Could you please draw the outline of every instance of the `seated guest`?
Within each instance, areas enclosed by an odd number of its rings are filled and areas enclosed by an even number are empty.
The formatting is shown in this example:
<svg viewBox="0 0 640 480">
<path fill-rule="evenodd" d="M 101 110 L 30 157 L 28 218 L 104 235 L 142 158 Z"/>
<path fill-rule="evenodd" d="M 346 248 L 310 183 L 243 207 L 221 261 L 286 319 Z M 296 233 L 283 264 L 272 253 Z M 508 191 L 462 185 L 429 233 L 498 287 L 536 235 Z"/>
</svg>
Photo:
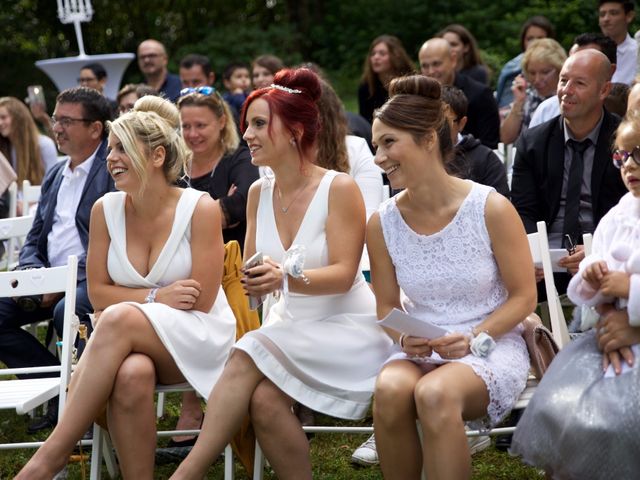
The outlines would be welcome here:
<svg viewBox="0 0 640 480">
<path fill-rule="evenodd" d="M 617 68 L 613 76 L 612 81 L 631 85 L 635 77 L 638 70 L 638 43 L 629 33 L 629 28 L 635 17 L 635 2 L 632 0 L 598 0 L 598 22 L 602 33 L 613 40 L 617 46 Z"/>
<path fill-rule="evenodd" d="M 147 85 L 143 84 L 127 84 L 119 91 L 117 96 L 118 110 L 118 114 L 120 115 L 129 111 L 132 110 L 135 103 L 138 99 L 146 95 L 159 95 L 156 91 Z"/>
<path fill-rule="evenodd" d="M 383 204 L 367 225 L 367 238 L 378 317 L 383 318 L 394 308 L 405 309 L 410 315 L 443 328 L 449 333 L 438 338 L 422 338 L 387 329 L 397 346 L 378 376 L 375 393 L 374 427 L 382 472 L 386 479 L 418 479 L 423 468 L 428 478 L 471 478 L 471 458 L 464 426 L 464 421 L 473 420 L 479 425 L 496 425 L 509 411 L 526 385 L 530 359 L 518 324 L 535 308 L 535 288 L 533 266 L 525 232 L 512 205 L 490 187 L 450 176 L 445 166 L 451 156 L 453 147 L 437 81 L 419 75 L 393 80 L 390 86 L 390 100 L 376 112 L 372 129 L 374 142 L 377 146 L 376 163 L 386 171 L 392 187 L 405 189 Z M 417 417 L 423 436 L 422 448 L 416 425 Z M 473 255 L 464 254 L 472 248 Z"/>
<path fill-rule="evenodd" d="M 512 83 L 516 76 L 522 72 L 521 64 L 524 53 L 532 41 L 541 38 L 555 38 L 555 29 L 552 23 L 544 16 L 538 15 L 529 18 L 523 25 L 520 32 L 520 45 L 521 53 L 507 62 L 500 72 L 497 83 L 496 94 L 496 98 L 499 108 L 507 107 L 513 100 L 513 94 L 511 90 Z"/>
<path fill-rule="evenodd" d="M 468 121 L 464 133 L 470 133 L 488 147 L 493 149 L 497 148 L 499 139 L 500 123 L 497 106 L 491 90 L 486 86 L 460 73 L 456 72 L 457 58 L 447 41 L 441 38 L 433 38 L 422 45 L 419 52 L 419 61 L 422 75 L 436 79 L 443 85 L 452 85 L 463 91 L 468 100 Z"/>
<path fill-rule="evenodd" d="M 376 374 L 388 350 L 390 342 L 375 322 L 373 295 L 358 268 L 365 230 L 365 208 L 356 183 L 347 175 L 316 166 L 315 142 L 319 127 L 317 105 L 322 90 L 316 75 L 307 69 L 279 71 L 274 80 L 274 87 L 253 91 L 245 104 L 242 123 L 254 164 L 271 168 L 273 176 L 263 178 L 251 187 L 247 210 L 248 224 L 245 259 L 260 251 L 265 255 L 263 264 L 246 270 L 243 282 L 248 293 L 253 296 L 269 295 L 263 311 L 265 316 L 262 327 L 246 334 L 235 345 L 221 378 L 210 395 L 202 431 L 193 450 L 171 478 L 201 479 L 236 431 L 248 410 L 259 443 L 279 479 L 312 479 L 309 444 L 296 416 L 292 415 L 291 406 L 296 401 L 314 410 L 340 418 L 357 419 L 366 415 Z M 269 294 L 278 293 L 278 301 Z"/>
<path fill-rule="evenodd" d="M 158 41 L 153 39 L 148 39 L 139 44 L 137 52 L 138 62 L 139 68 L 145 79 L 145 83 L 166 98 L 172 101 L 177 101 L 181 87 L 180 76 L 170 73 L 167 68 L 168 58 L 164 45 Z"/>
<path fill-rule="evenodd" d="M 622 117 L 624 117 L 627 110 L 627 105 L 630 88 L 627 84 L 612 82 L 611 90 L 604 103 L 604 107 L 610 112 Z"/>
<path fill-rule="evenodd" d="M 640 459 L 637 454 L 640 444 L 637 434 L 640 418 L 637 412 L 637 398 L 633 393 L 640 382 L 638 347 L 640 336 L 639 286 L 637 282 L 640 220 L 640 187 L 637 180 L 640 176 L 640 114 L 631 111 L 617 130 L 613 159 L 629 192 L 602 219 L 595 230 L 592 253 L 580 263 L 580 271 L 571 279 L 567 295 L 576 304 L 594 307 L 602 314 L 595 329 L 589 330 L 583 337 L 569 343 L 554 360 L 542 379 L 525 411 L 514 436 L 512 451 L 522 456 L 523 460 L 547 471 L 549 478 L 585 479 L 606 478 L 631 479 L 640 471 Z"/>
<path fill-rule="evenodd" d="M 626 190 L 618 172 L 611 163 L 611 140 L 620 119 L 602 108 L 610 90 L 611 64 L 604 54 L 594 49 L 585 49 L 575 53 L 567 59 L 560 74 L 558 93 L 562 115 L 523 133 L 517 142 L 511 189 L 511 199 L 523 222 L 528 233 L 537 231 L 536 222 L 546 221 L 550 248 L 565 248 L 571 246 L 568 237 L 575 246 L 582 243 L 582 233 L 591 233 L 611 207 L 617 203 Z M 559 264 L 573 274 L 584 257 L 583 246 L 579 245 L 576 252 L 560 260 Z M 567 273 L 555 273 L 554 277 L 559 294 L 565 293 L 569 277 Z M 537 273 L 538 280 L 543 279 L 540 268 Z"/>
<path fill-rule="evenodd" d="M 75 444 L 107 403 L 109 433 L 115 445 L 123 478 L 153 478 L 156 421 L 153 396 L 156 383 L 173 384 L 188 381 L 198 393 L 206 397 L 219 376 L 235 337 L 235 319 L 221 287 L 224 252 L 220 224 L 220 209 L 206 193 L 173 186 L 174 182 L 187 165 L 190 154 L 181 136 L 176 134 L 181 122 L 176 107 L 166 100 L 155 97 L 145 97 L 137 102 L 133 110 L 110 124 L 108 167 L 119 192 L 106 195 L 92 209 L 88 270 L 91 300 L 97 312 L 97 327 L 72 377 L 65 411 L 58 426 L 18 475 L 18 479 L 52 478 L 65 464 Z M 95 374 L 94 366 L 99 366 L 100 374 Z"/>
<path fill-rule="evenodd" d="M 45 173 L 57 163 L 57 152 L 54 142 L 47 136 L 40 134 L 28 108 L 23 102 L 13 97 L 0 97 L 0 150 L 11 164 L 17 176 L 17 182 L 21 187 L 23 180 L 28 180 L 33 185 L 40 185 Z"/>
<path fill-rule="evenodd" d="M 251 90 L 251 81 L 249 68 L 246 64 L 238 62 L 234 62 L 227 65 L 223 71 L 223 84 L 226 90 L 222 97 L 231 108 L 235 118 L 239 125 L 239 114 L 246 99 Z"/>
<path fill-rule="evenodd" d="M 368 54 L 365 60 L 361 82 L 358 88 L 358 96 L 359 114 L 371 124 L 374 110 L 384 104 L 388 97 L 387 87 L 389 83 L 393 78 L 413 73 L 414 66 L 401 41 L 397 37 L 390 35 L 381 35 L 373 40 L 370 46 Z"/>
<path fill-rule="evenodd" d="M 457 71 L 470 77 L 482 84 L 489 85 L 489 70 L 482 60 L 476 40 L 471 33 L 464 26 L 457 24 L 450 24 L 435 35 L 448 41 L 457 58 Z"/>
<path fill-rule="evenodd" d="M 113 182 L 106 168 L 107 143 L 106 123 L 112 115 L 107 100 L 95 90 L 83 87 L 76 87 L 62 92 L 58 95 L 53 118 L 53 126 L 59 150 L 68 155 L 67 159 L 54 165 L 44 179 L 34 222 L 19 256 L 19 268 L 24 269 L 65 265 L 69 255 L 76 255 L 78 259 L 78 282 L 76 302 L 76 313 L 82 322 L 91 327 L 87 314 L 93 311 L 87 292 L 86 265 L 86 255 L 89 239 L 89 224 L 91 209 L 94 203 L 107 192 L 113 190 Z M 64 299 L 58 294 L 46 294 L 37 302 L 26 303 L 19 299 L 5 298 L 0 299 L 0 361 L 11 368 L 58 365 L 58 359 L 30 333 L 22 329 L 22 325 L 43 321 L 52 317 L 57 333 L 61 334 L 63 329 Z M 57 399 L 52 401 L 45 417 L 32 424 L 31 432 L 55 425 L 57 417 Z"/>
<path fill-rule="evenodd" d="M 107 72 L 103 65 L 99 63 L 92 63 L 85 65 L 81 68 L 78 80 L 78 85 L 96 89 L 102 94 L 105 95 L 104 88 L 107 82 Z M 115 100 L 108 98 L 110 104 L 112 109 L 112 117 L 117 116 L 117 103 Z"/>
<path fill-rule="evenodd" d="M 215 79 L 215 73 L 213 72 L 209 58 L 203 55 L 195 54 L 188 54 L 180 60 L 179 73 L 182 88 L 193 88 L 203 86 L 213 86 Z"/>
<path fill-rule="evenodd" d="M 265 54 L 267 55 L 261 55 L 254 59 L 251 64 L 252 72 L 252 81 L 253 89 L 258 89 L 270 86 L 273 82 L 274 76 L 277 72 L 285 67 L 285 66 L 281 59 L 274 55 Z"/>
<path fill-rule="evenodd" d="M 519 75 L 514 79 L 512 89 L 514 99 L 510 106 L 506 108 L 507 112 L 500 128 L 500 139 L 502 143 L 507 144 L 513 143 L 523 131 L 527 129 L 533 114 L 538 106 L 546 99 L 555 95 L 558 83 L 558 77 L 563 64 L 567 57 L 566 53 L 560 44 L 552 39 L 540 39 L 532 42 L 524 55 L 522 62 L 523 75 Z"/>
<path fill-rule="evenodd" d="M 454 158 L 445 165 L 449 173 L 460 178 L 469 179 L 477 183 L 495 188 L 497 192 L 507 197 L 510 196 L 505 167 L 493 150 L 483 145 L 470 134 L 462 135 L 467 120 L 467 110 L 468 102 L 463 92 L 455 87 L 445 85 L 442 89 L 442 101 L 447 107 L 445 113 L 448 120 L 454 149 Z"/>
<path fill-rule="evenodd" d="M 253 182 L 259 178 L 258 168 L 252 164 L 249 149 L 240 143 L 236 127 L 230 109 L 219 94 L 209 86 L 196 91 L 184 90 L 185 94 L 178 101 L 182 127 L 182 133 L 188 147 L 193 155 L 190 169 L 186 171 L 189 178 L 188 183 L 184 178 L 178 184 L 208 192 L 220 207 L 222 214 L 223 239 L 226 243 L 234 239 L 244 246 L 246 230 L 246 207 L 249 188 Z"/>
</svg>

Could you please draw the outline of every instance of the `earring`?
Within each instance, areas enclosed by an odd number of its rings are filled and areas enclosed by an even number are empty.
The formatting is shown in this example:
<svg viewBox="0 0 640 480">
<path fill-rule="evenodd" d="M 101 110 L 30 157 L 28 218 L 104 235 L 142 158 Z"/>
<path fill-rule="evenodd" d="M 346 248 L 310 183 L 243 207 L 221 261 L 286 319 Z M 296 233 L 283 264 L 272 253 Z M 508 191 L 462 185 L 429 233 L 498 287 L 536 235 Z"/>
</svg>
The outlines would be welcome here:
<svg viewBox="0 0 640 480">
<path fill-rule="evenodd" d="M 290 144 L 293 146 L 297 145 L 296 144 L 296 142 L 295 138 L 292 137 L 290 140 Z"/>
</svg>

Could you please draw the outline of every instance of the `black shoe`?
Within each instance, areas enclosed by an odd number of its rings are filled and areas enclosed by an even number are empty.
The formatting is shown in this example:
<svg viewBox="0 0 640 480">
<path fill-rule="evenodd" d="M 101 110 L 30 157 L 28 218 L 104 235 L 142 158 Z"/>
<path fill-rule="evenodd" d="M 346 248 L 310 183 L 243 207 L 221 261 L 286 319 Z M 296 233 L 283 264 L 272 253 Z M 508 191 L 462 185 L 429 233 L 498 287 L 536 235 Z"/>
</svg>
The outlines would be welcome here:
<svg viewBox="0 0 640 480">
<path fill-rule="evenodd" d="M 35 418 L 27 427 L 27 433 L 32 435 L 42 430 L 49 429 L 55 427 L 57 423 L 58 411 L 58 403 L 56 398 L 55 402 L 50 401 L 48 406 L 47 411 L 44 416 Z"/>
<path fill-rule="evenodd" d="M 197 436 L 196 438 L 195 436 L 191 438 L 186 440 L 180 441 L 175 441 L 171 438 L 169 442 L 168 441 L 167 448 L 179 448 L 192 447 L 196 444 Z"/>
<path fill-rule="evenodd" d="M 510 448 L 512 440 L 512 434 L 505 434 L 496 436 L 495 444 L 495 448 L 499 450 L 506 451 Z M 504 426 L 516 426 L 521 416 L 522 416 L 523 410 L 517 410 L 512 412 L 508 420 L 503 423 Z"/>
</svg>

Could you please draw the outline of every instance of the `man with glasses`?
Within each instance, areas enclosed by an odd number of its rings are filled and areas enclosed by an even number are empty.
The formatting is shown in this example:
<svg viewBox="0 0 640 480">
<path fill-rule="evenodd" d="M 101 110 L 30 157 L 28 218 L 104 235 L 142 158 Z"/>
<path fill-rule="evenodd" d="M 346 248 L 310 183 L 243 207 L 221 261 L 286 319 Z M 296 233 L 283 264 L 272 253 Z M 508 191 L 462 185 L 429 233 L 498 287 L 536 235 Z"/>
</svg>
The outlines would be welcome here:
<svg viewBox="0 0 640 480">
<path fill-rule="evenodd" d="M 18 270 L 65 265 L 70 254 L 78 257 L 76 312 L 82 323 L 91 326 L 87 314 L 93 311 L 88 298 L 85 272 L 88 241 L 90 213 L 94 202 L 107 192 L 114 190 L 113 181 L 106 168 L 107 145 L 106 122 L 112 117 L 108 100 L 92 88 L 76 87 L 63 91 L 58 95 L 53 117 L 53 129 L 58 149 L 69 157 L 52 167 L 44 178 L 34 222 L 20 253 Z M 46 294 L 39 297 L 0 299 L 0 360 L 10 368 L 59 365 L 58 359 L 32 335 L 20 327 L 24 325 L 52 318 L 58 335 L 62 333 L 64 308 L 64 298 L 59 294 Z M 55 425 L 57 418 L 57 399 L 50 402 L 47 415 L 31 424 L 28 429 L 30 433 Z"/>
<path fill-rule="evenodd" d="M 164 96 L 168 99 L 174 102 L 178 99 L 181 88 L 181 83 L 180 79 L 177 75 L 169 73 L 167 68 L 168 58 L 164 45 L 156 40 L 149 39 L 142 42 L 137 49 L 138 65 L 145 78 L 145 83 Z"/>
</svg>

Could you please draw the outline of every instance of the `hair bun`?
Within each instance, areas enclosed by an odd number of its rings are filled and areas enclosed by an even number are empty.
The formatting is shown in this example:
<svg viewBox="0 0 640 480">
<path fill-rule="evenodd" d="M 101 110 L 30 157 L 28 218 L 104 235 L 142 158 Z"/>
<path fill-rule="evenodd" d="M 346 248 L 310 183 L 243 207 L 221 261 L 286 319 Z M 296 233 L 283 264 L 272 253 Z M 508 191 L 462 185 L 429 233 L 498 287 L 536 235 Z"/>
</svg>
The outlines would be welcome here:
<svg viewBox="0 0 640 480">
<path fill-rule="evenodd" d="M 392 80 L 389 86 L 389 96 L 390 98 L 396 95 L 415 95 L 438 101 L 441 97 L 441 85 L 437 80 L 423 75 L 411 75 L 409 76 L 399 77 Z"/>
<path fill-rule="evenodd" d="M 167 121 L 172 128 L 178 129 L 180 125 L 180 116 L 177 107 L 170 101 L 158 96 L 147 95 L 138 99 L 135 103 L 133 109 L 134 111 L 141 112 L 155 113 L 164 120 Z"/>
<path fill-rule="evenodd" d="M 296 69 L 285 69 L 278 71 L 274 77 L 274 84 L 287 88 L 300 90 L 311 98 L 314 102 L 318 101 L 321 95 L 321 86 L 317 74 L 307 68 L 300 68 Z"/>
</svg>

